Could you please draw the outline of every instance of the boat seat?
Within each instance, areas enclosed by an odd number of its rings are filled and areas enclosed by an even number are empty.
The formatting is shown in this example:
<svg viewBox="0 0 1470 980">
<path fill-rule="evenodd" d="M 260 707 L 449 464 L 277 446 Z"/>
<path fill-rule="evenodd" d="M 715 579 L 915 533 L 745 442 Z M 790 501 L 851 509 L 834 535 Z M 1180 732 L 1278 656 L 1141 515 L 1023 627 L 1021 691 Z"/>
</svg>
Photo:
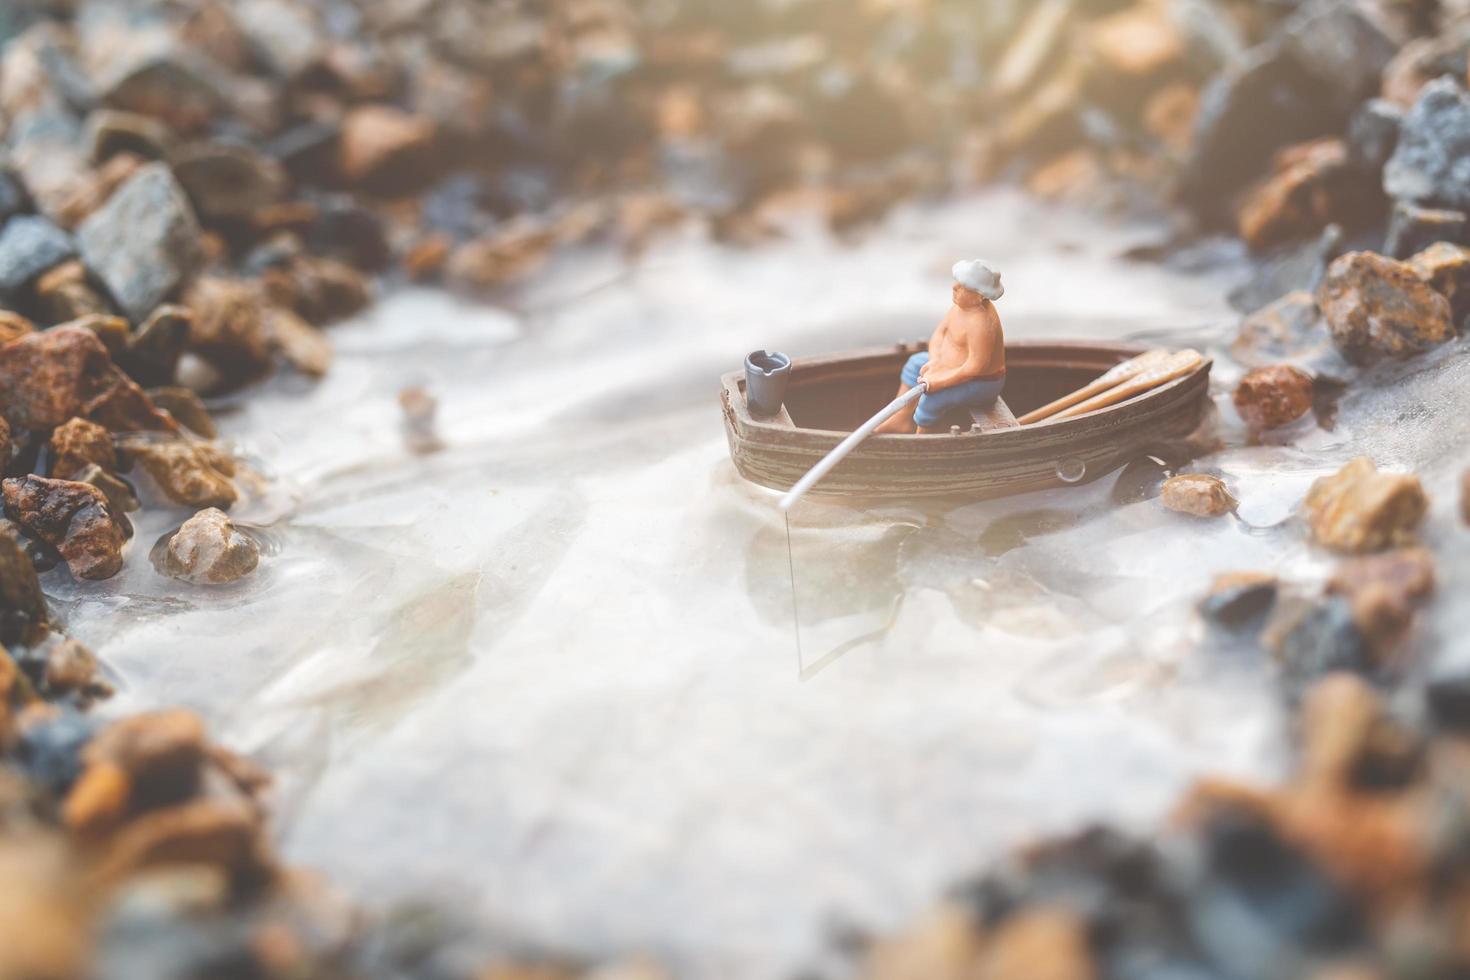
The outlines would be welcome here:
<svg viewBox="0 0 1470 980">
<path fill-rule="evenodd" d="M 972 425 L 971 431 L 985 432 L 1019 427 L 1018 421 L 1002 398 L 998 398 L 987 408 L 971 410 Z"/>
</svg>

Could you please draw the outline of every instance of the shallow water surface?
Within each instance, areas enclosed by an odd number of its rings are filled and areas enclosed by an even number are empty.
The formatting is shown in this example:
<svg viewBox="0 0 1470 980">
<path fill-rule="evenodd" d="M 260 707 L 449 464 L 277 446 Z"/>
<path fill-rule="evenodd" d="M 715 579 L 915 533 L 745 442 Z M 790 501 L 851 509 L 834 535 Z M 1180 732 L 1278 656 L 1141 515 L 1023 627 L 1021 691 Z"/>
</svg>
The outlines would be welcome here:
<svg viewBox="0 0 1470 980">
<path fill-rule="evenodd" d="M 1263 568 L 1311 579 L 1329 568 L 1288 518 L 1309 483 L 1351 454 L 1350 437 L 1376 442 L 1392 464 L 1429 466 L 1432 492 L 1452 482 L 1445 449 L 1466 434 L 1430 424 L 1414 407 L 1463 397 L 1466 364 L 1457 351 L 1405 383 L 1398 401 L 1344 399 L 1337 430 L 1304 434 L 1304 446 L 1235 448 L 1198 464 L 1225 475 L 1243 501 L 1240 519 L 1200 522 L 1168 513 L 1149 497 L 1157 475 L 1146 462 L 1088 485 L 992 503 L 947 502 L 862 508 L 810 500 L 793 513 L 791 557 L 802 630 L 795 628 L 785 529 L 769 492 L 741 483 L 727 459 L 715 381 L 758 346 L 800 354 L 925 336 L 948 305 L 947 267 L 958 255 L 989 255 L 1007 277 L 1001 312 L 1010 336 L 1176 336 L 1199 345 L 1234 331 L 1221 277 L 1188 277 L 1116 258 L 1149 233 L 1121 231 L 999 194 L 902 210 L 860 245 L 842 245 L 798 224 L 787 242 L 749 253 L 676 237 L 630 266 L 595 252 L 563 259 L 501 308 L 466 305 L 433 292 L 403 291 L 334 333 L 338 363 L 322 383 L 281 377 L 222 415 L 225 431 L 274 481 L 235 515 L 261 525 L 272 550 L 251 581 L 212 592 L 159 579 L 142 553 L 185 514 L 141 525 L 124 575 L 98 587 L 47 578 L 74 630 L 113 666 L 124 691 L 109 711 L 180 702 L 201 709 L 224 739 L 275 767 L 283 850 L 375 905 L 417 895 L 447 900 L 519 939 L 595 955 L 646 949 L 699 976 L 779 976 L 820 961 L 833 925 L 891 928 L 917 915 L 947 884 L 1023 839 L 1105 818 L 1144 828 L 1202 771 L 1272 777 L 1280 750 L 1276 695 L 1264 663 L 1200 654 L 1193 602 L 1218 571 Z M 396 394 L 421 383 L 440 399 L 439 453 L 406 450 Z M 1239 447 L 1246 439 L 1222 397 L 1222 432 Z M 1217 387 L 1239 369 L 1217 363 Z"/>
</svg>

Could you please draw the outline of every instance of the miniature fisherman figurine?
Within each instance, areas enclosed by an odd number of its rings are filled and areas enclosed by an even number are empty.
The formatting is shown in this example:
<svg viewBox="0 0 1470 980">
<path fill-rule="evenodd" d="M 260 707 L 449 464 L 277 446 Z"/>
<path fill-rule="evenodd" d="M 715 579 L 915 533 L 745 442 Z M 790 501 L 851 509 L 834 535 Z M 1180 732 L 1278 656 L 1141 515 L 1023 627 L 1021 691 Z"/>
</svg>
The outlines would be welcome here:
<svg viewBox="0 0 1470 980">
<path fill-rule="evenodd" d="M 940 432 L 945 415 L 960 409 L 972 410 L 990 407 L 1002 393 L 1006 375 L 1003 330 L 994 303 L 1005 294 L 1000 275 L 982 260 L 958 261 L 953 267 L 953 304 L 930 338 L 927 351 L 914 354 L 905 365 L 901 374 L 900 397 L 924 379 L 928 389 L 915 405 L 889 419 L 875 431 L 882 433 L 912 433 L 931 434 Z"/>
</svg>

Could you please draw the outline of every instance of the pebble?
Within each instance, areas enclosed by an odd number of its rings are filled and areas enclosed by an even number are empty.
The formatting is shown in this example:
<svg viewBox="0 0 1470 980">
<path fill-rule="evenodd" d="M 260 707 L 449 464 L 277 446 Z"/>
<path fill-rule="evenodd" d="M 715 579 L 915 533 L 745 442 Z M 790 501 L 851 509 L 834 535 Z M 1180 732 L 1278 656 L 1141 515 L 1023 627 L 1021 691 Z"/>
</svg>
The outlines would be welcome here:
<svg viewBox="0 0 1470 980">
<path fill-rule="evenodd" d="M 0 310 L 0 347 L 21 337 L 35 332 L 35 326 L 29 319 L 15 312 L 6 310 Z"/>
<path fill-rule="evenodd" d="M 1243 376 L 1234 393 L 1233 402 L 1237 411 L 1252 429 L 1258 431 L 1273 429 L 1286 425 L 1308 414 L 1312 410 L 1314 386 L 1313 379 L 1306 372 L 1289 365 L 1280 364 L 1254 369 Z"/>
<path fill-rule="evenodd" d="M 28 334 L 0 348 L 0 412 L 15 430 L 40 430 L 53 428 L 82 413 L 84 400 L 104 384 L 111 365 L 105 347 L 95 334 L 83 328 L 63 326 L 43 332 Z"/>
<path fill-rule="evenodd" d="M 204 260 L 199 224 L 185 194 L 165 163 L 151 163 L 143 167 L 104 204 L 83 223 L 77 233 L 82 255 L 89 268 L 96 273 L 130 320 L 141 323 L 158 305 L 189 282 Z"/>
<path fill-rule="evenodd" d="M 1282 633 L 1276 651 L 1281 667 L 1283 688 L 1290 699 L 1297 700 L 1319 679 L 1334 671 L 1348 671 L 1369 675 L 1376 671 L 1377 663 L 1372 646 L 1357 624 L 1351 603 L 1343 597 L 1333 596 L 1310 607 Z"/>
<path fill-rule="evenodd" d="M 6 222 L 0 233 L 0 300 L 14 301 L 22 296 L 24 290 L 48 271 L 76 255 L 77 247 L 72 236 L 44 217 L 33 215 L 19 215 Z"/>
<path fill-rule="evenodd" d="M 29 645 L 39 642 L 44 635 L 49 618 L 45 599 L 41 591 L 34 566 L 24 551 L 7 530 L 0 528 L 0 646 Z"/>
<path fill-rule="evenodd" d="M 1350 125 L 1347 138 L 1352 162 L 1361 171 L 1367 173 L 1381 173 L 1396 149 L 1404 116 L 1404 109 L 1384 99 L 1370 99 L 1358 109 Z"/>
<path fill-rule="evenodd" d="M 125 535 L 102 491 L 86 484 L 31 476 L 3 480 L 4 511 L 6 515 L 29 535 L 55 548 L 76 578 L 94 580 L 110 578 L 121 569 Z"/>
<path fill-rule="evenodd" d="M 1470 171 L 1462 165 L 1470 151 L 1470 98 L 1454 79 L 1439 78 L 1425 85 L 1404 120 L 1396 150 L 1383 172 L 1384 189 L 1393 198 L 1415 204 L 1463 211 L 1470 210 Z"/>
<path fill-rule="evenodd" d="M 1168 509 L 1181 513 L 1203 518 L 1219 517 L 1232 512 L 1238 504 L 1221 479 L 1204 474 L 1182 474 L 1170 478 L 1162 485 L 1161 500 Z"/>
<path fill-rule="evenodd" d="M 202 400 L 194 391 L 183 387 L 168 386 L 148 390 L 148 394 L 158 408 L 167 412 L 183 426 L 192 432 L 207 439 L 214 439 L 218 433 L 213 420 Z"/>
<path fill-rule="evenodd" d="M 108 471 L 116 471 L 117 462 L 109 430 L 95 423 L 81 418 L 73 418 L 52 431 L 49 445 L 52 459 L 50 477 L 69 481 L 92 464 Z"/>
<path fill-rule="evenodd" d="M 169 499 L 177 504 L 199 508 L 228 507 L 238 499 L 238 492 L 232 480 L 235 470 L 234 462 L 227 454 L 207 443 L 181 439 L 161 439 L 151 436 L 125 436 L 116 443 L 125 460 L 137 461 Z"/>
<path fill-rule="evenodd" d="M 1333 550 L 1348 553 L 1370 553 L 1413 542 L 1415 531 L 1427 512 L 1428 499 L 1418 478 L 1412 475 L 1379 472 L 1370 459 L 1360 457 L 1351 461 L 1335 474 L 1315 481 L 1304 501 L 1303 510 L 1314 538 L 1318 543 Z"/>
<path fill-rule="evenodd" d="M 324 376 L 331 365 L 333 353 L 331 345 L 323 333 L 292 310 L 272 305 L 265 314 L 265 326 L 272 347 L 280 352 L 286 361 L 307 376 L 317 378 Z"/>
<path fill-rule="evenodd" d="M 282 166 L 268 156 L 244 144 L 219 142 L 200 142 L 182 148 L 171 160 L 175 176 L 187 193 L 201 219 L 210 222 L 243 220 L 284 198 L 288 185 L 288 178 Z"/>
<path fill-rule="evenodd" d="M 1333 261 L 1319 290 L 1318 300 L 1336 345 L 1349 360 L 1362 364 L 1380 356 L 1403 357 L 1418 353 L 1455 337 L 1451 305 L 1445 297 L 1426 283 L 1411 265 L 1370 252 L 1351 252 Z"/>
<path fill-rule="evenodd" d="M 255 284 L 244 280 L 208 275 L 197 280 L 184 298 L 185 305 L 193 312 L 188 349 L 210 363 L 222 375 L 235 381 L 253 379 L 270 365 L 271 347 L 266 328 L 261 292 Z"/>
<path fill-rule="evenodd" d="M 1287 358 L 1306 358 L 1332 345 L 1314 293 L 1296 289 L 1245 318 L 1231 349 L 1231 354 L 1243 363 L 1253 366 L 1266 366 Z"/>
<path fill-rule="evenodd" d="M 1457 328 L 1463 326 L 1470 313 L 1470 248 L 1446 241 L 1441 241 L 1427 247 L 1409 259 L 1408 263 L 1423 280 L 1450 301 L 1452 321 Z"/>
<path fill-rule="evenodd" d="M 1409 547 L 1349 560 L 1338 567 L 1329 580 L 1327 588 L 1330 594 L 1345 596 L 1351 603 L 1355 620 L 1360 630 L 1383 658 L 1411 623 L 1415 610 L 1434 592 L 1436 576 L 1434 559 L 1429 551 L 1421 547 Z"/>
<path fill-rule="evenodd" d="M 225 584 L 236 581 L 253 572 L 259 563 L 260 547 L 254 539 L 237 528 L 221 510 L 209 508 L 194 515 L 169 539 L 159 569 L 169 576 L 199 585 Z"/>
<path fill-rule="evenodd" d="M 111 304 L 94 285 L 83 263 L 69 259 L 42 275 L 35 284 L 31 307 L 39 319 L 48 324 L 58 324 L 78 320 L 84 317 L 110 315 L 113 311 Z"/>
<path fill-rule="evenodd" d="M 129 334 L 126 349 L 115 359 L 139 384 L 151 387 L 171 385 L 175 379 L 179 361 L 188 346 L 194 327 L 194 314 L 187 307 L 167 304 L 156 307 L 139 328 Z"/>
</svg>

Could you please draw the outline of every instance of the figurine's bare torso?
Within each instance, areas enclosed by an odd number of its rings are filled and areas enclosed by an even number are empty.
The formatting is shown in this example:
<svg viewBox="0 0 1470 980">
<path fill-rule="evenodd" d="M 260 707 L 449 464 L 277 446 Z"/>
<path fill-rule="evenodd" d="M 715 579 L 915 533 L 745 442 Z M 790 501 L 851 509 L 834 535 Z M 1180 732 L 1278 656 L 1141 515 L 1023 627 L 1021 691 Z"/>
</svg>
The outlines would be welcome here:
<svg viewBox="0 0 1470 980">
<path fill-rule="evenodd" d="M 998 396 L 1005 372 L 1004 334 L 994 303 L 977 292 L 956 283 L 953 288 L 953 304 L 930 337 L 926 362 L 915 374 L 911 365 L 906 365 L 906 375 L 899 389 L 900 396 L 922 379 L 927 387 L 926 399 L 939 404 L 951 399 L 933 399 L 936 394 L 962 386 L 978 387 L 977 382 L 996 382 L 989 396 L 991 400 Z M 922 403 L 885 421 L 876 431 L 884 433 L 929 433 L 940 431 L 926 414 Z M 953 395 L 963 399 L 968 397 L 967 392 L 953 391 Z M 983 397 L 988 393 L 982 390 L 976 393 Z M 922 361 L 926 355 L 915 355 Z"/>
</svg>

